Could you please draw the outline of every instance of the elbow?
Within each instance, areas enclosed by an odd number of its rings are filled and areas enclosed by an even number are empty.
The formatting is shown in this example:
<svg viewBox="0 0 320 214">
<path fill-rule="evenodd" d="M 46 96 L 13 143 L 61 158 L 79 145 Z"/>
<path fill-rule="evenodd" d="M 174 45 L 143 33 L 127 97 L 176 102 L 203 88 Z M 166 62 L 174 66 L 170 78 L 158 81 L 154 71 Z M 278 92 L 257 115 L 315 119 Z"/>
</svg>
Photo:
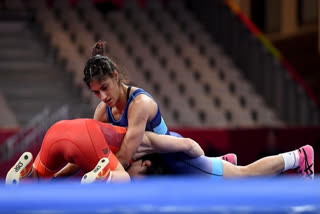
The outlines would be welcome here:
<svg viewBox="0 0 320 214">
<path fill-rule="evenodd" d="M 140 145 L 142 144 L 143 145 L 150 145 L 151 143 L 150 144 L 149 134 L 147 133 L 146 132 L 143 136 L 142 141 Z"/>
<path fill-rule="evenodd" d="M 187 150 L 188 151 L 192 151 L 194 146 L 193 144 L 193 140 L 189 138 L 185 138 L 185 145 L 187 145 L 186 151 Z"/>
<path fill-rule="evenodd" d="M 205 155 L 204 152 L 197 142 L 189 138 L 186 138 L 188 146 L 189 155 L 193 157 L 197 157 Z"/>
</svg>

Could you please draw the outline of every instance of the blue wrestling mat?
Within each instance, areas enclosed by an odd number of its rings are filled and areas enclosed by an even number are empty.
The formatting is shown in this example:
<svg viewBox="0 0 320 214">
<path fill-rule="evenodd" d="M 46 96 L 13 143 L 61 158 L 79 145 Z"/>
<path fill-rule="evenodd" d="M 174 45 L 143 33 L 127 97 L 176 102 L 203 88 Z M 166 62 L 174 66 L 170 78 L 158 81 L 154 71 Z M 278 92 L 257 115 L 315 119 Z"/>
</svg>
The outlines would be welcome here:
<svg viewBox="0 0 320 214">
<path fill-rule="evenodd" d="M 202 178 L 198 178 L 190 177 L 178 177 L 150 178 L 123 184 L 102 184 L 82 185 L 70 182 L 64 182 L 33 184 L 26 184 L 18 186 L 0 186 L 0 213 L 34 213 L 38 214 L 67 213 L 161 213 L 272 213 L 320 213 L 319 202 L 320 204 L 320 180 L 318 176 L 312 181 L 308 181 L 295 177 L 287 177 L 221 180 L 211 180 Z"/>
</svg>

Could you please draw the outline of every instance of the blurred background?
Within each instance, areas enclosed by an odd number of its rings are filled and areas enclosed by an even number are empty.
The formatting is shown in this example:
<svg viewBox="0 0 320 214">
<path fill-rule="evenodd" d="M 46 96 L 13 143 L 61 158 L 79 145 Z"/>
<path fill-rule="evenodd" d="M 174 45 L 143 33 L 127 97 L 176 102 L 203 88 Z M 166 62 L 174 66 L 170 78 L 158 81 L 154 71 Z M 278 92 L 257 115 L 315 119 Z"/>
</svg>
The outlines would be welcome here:
<svg viewBox="0 0 320 214">
<path fill-rule="evenodd" d="M 315 148 L 315 163 L 320 161 L 320 128 L 319 123 L 320 73 L 319 0 L 204 0 L 200 1 L 182 0 L 0 0 L 0 178 L 4 178 L 7 171 L 22 153 L 27 150 L 36 155 L 39 150 L 45 132 L 55 121 L 81 117 L 92 118 L 95 108 L 99 101 L 88 89 L 82 81 L 84 65 L 91 55 L 91 48 L 97 40 L 107 41 L 107 54 L 127 73 L 130 84 L 145 89 L 157 100 L 166 123 L 170 129 L 198 141 L 208 156 L 215 156 L 234 151 L 238 156 L 238 165 L 247 164 L 261 157 L 295 149 L 308 143 Z M 320 165 L 316 164 L 315 171 L 320 172 Z"/>
</svg>

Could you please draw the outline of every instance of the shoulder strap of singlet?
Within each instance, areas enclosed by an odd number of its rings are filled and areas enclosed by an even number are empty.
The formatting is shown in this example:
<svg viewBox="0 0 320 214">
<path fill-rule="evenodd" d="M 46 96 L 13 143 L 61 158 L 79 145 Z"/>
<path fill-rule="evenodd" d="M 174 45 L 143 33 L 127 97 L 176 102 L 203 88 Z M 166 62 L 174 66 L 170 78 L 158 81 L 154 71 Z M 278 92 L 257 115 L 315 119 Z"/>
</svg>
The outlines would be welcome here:
<svg viewBox="0 0 320 214">
<path fill-rule="evenodd" d="M 126 102 L 128 103 L 132 101 L 134 98 L 135 100 L 135 97 L 141 94 L 144 94 L 148 96 L 156 102 L 156 100 L 147 92 L 140 88 L 138 88 L 134 91 L 133 92 L 129 97 L 129 100 Z"/>
<path fill-rule="evenodd" d="M 130 93 L 132 86 L 129 86 L 127 90 L 127 101 L 128 101 Z"/>
</svg>

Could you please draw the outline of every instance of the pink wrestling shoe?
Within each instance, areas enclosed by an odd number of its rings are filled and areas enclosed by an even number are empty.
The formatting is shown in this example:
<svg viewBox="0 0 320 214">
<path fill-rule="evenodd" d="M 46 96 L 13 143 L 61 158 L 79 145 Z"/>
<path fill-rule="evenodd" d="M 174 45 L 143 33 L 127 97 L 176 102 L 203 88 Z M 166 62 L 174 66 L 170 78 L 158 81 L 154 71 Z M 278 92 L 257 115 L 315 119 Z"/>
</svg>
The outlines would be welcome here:
<svg viewBox="0 0 320 214">
<path fill-rule="evenodd" d="M 33 157 L 31 153 L 30 152 L 26 152 L 22 154 L 19 159 L 15 164 L 8 172 L 6 176 L 6 184 L 19 184 L 21 179 L 25 178 L 26 177 L 32 173 L 33 169 Z"/>
<path fill-rule="evenodd" d="M 237 165 L 237 155 L 233 153 L 229 153 L 225 155 L 218 157 L 222 160 L 224 160 L 229 162 L 233 164 L 233 165 Z"/>
<path fill-rule="evenodd" d="M 82 184 L 86 184 L 90 183 L 103 181 L 106 182 L 110 182 L 112 174 L 108 164 L 109 163 L 109 159 L 107 158 L 101 158 L 95 168 L 91 171 L 85 174 L 82 178 L 81 182 Z"/>
<path fill-rule="evenodd" d="M 296 169 L 296 171 L 306 178 L 313 179 L 314 177 L 314 151 L 313 149 L 309 144 L 298 149 L 299 157 L 299 165 Z"/>
</svg>

